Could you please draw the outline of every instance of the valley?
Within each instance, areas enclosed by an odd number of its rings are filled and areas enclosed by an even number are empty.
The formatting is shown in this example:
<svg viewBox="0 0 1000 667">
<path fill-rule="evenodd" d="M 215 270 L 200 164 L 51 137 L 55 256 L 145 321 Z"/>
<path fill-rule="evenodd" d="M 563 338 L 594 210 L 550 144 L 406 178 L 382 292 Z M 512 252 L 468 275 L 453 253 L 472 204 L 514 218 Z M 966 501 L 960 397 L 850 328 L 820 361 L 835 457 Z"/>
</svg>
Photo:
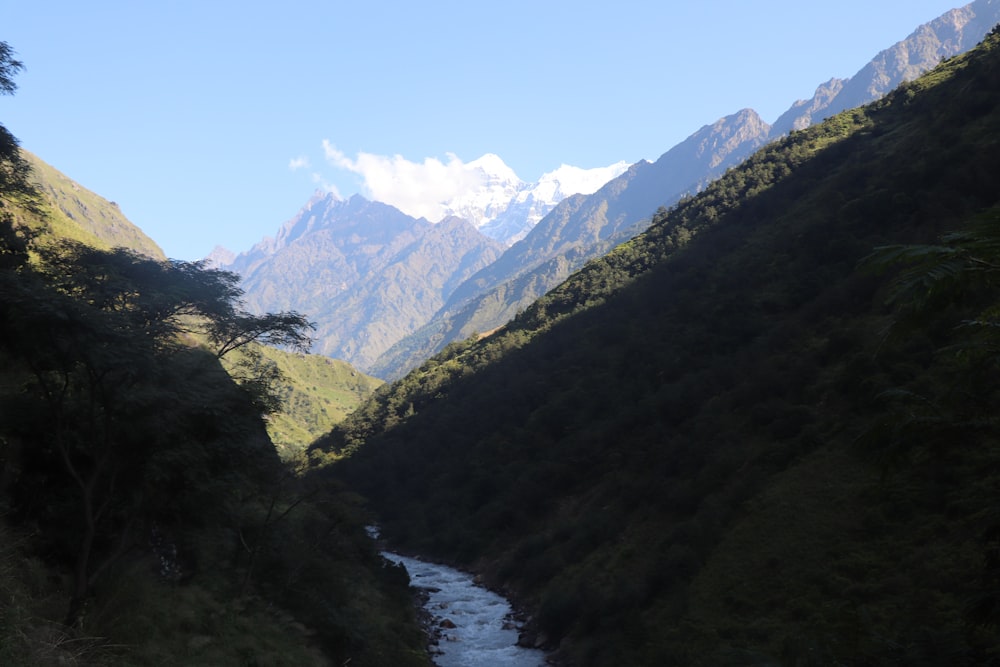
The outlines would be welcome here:
<svg viewBox="0 0 1000 667">
<path fill-rule="evenodd" d="M 363 196 L 320 190 L 275 232 L 243 252 L 219 248 L 203 261 L 172 260 L 112 203 L 0 136 L 0 659 L 3 665 L 266 665 L 610 667 L 621 665 L 980 665 L 1000 661 L 998 339 L 1000 231 L 1000 1 L 979 0 L 943 15 L 877 55 L 852 78 L 828 80 L 769 124 L 749 107 L 708 123 L 654 160 L 584 170 L 564 165 L 527 184 L 495 154 L 449 167 L 474 187 L 403 208 Z M 0 81 L 21 69 L 0 49 Z"/>
</svg>

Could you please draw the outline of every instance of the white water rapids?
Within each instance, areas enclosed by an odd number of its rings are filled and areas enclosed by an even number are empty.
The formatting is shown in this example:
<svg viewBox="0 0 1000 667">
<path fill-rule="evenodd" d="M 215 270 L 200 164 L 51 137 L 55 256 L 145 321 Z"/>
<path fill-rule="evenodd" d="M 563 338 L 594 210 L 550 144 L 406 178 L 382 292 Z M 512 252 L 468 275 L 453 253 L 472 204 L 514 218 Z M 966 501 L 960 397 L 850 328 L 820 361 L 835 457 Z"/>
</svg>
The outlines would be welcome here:
<svg viewBox="0 0 1000 667">
<path fill-rule="evenodd" d="M 432 657 L 438 667 L 540 667 L 545 665 L 545 654 L 539 650 L 517 646 L 518 631 L 512 616 L 512 608 L 506 599 L 476 584 L 471 575 L 446 566 L 422 561 L 388 552 L 381 553 L 389 561 L 402 564 L 409 574 L 412 586 L 428 593 L 425 609 L 434 617 L 434 623 L 441 631 L 442 635 Z M 441 621 L 450 621 L 455 627 L 441 627 Z"/>
</svg>

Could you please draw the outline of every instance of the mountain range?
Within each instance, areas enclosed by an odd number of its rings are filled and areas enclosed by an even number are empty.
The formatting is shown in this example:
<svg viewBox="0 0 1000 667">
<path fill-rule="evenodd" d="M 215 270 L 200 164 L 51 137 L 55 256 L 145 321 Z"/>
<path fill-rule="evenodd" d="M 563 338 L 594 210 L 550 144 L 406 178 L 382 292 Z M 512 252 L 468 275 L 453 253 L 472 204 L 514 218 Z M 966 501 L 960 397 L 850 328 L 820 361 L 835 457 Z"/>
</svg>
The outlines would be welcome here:
<svg viewBox="0 0 1000 667">
<path fill-rule="evenodd" d="M 386 539 L 403 550 L 462 565 L 521 602 L 533 618 L 521 642 L 550 649 L 557 664 L 597 667 L 627 665 L 987 665 L 1000 657 L 1000 513 L 1000 392 L 997 388 L 1000 238 L 1000 25 L 972 52 L 952 58 L 874 103 L 846 111 L 768 144 L 694 195 L 656 213 L 646 230 L 587 264 L 491 334 L 454 343 L 378 393 L 310 449 L 314 480 L 348 485 L 369 499 Z"/>
<path fill-rule="evenodd" d="M 260 311 L 291 307 L 306 313 L 319 324 L 317 351 L 339 358 L 386 380 L 399 377 L 450 342 L 498 327 L 588 261 L 642 230 L 656 211 L 696 192 L 765 144 L 841 111 L 873 101 L 906 80 L 975 45 L 1000 18 L 1000 1 L 978 0 L 919 27 L 910 36 L 882 52 L 850 79 L 833 79 L 819 86 L 811 99 L 797 101 L 771 125 L 749 108 L 706 125 L 655 161 L 582 172 L 564 166 L 533 184 L 524 184 L 496 155 L 486 155 L 468 165 L 478 186 L 441 205 L 443 214 L 467 219 L 472 230 L 452 222 L 437 234 L 460 230 L 462 239 L 436 246 L 448 252 L 430 260 L 437 270 L 426 275 L 430 283 L 420 286 L 421 276 L 399 266 L 408 281 L 404 290 L 385 282 L 395 280 L 396 270 L 361 272 L 367 260 L 355 261 L 342 253 L 353 248 L 386 256 L 413 239 L 412 230 L 424 227 L 414 218 L 398 243 L 379 231 L 371 230 L 372 239 L 363 246 L 331 239 L 338 228 L 356 234 L 357 226 L 317 224 L 317 199 L 325 201 L 323 210 L 354 211 L 330 196 L 314 197 L 279 233 L 237 256 L 220 249 L 210 257 L 216 264 L 243 274 L 249 303 Z M 609 180 L 600 187 L 592 181 L 605 175 Z M 490 243 L 489 238 L 503 242 L 506 248 Z M 577 185 L 585 174 L 588 187 Z M 370 244 L 384 243 L 376 252 Z M 353 197 L 357 210 L 365 208 Z"/>
<path fill-rule="evenodd" d="M 283 407 L 268 419 L 267 428 L 271 440 L 282 457 L 291 459 L 317 437 L 327 431 L 373 392 L 381 381 L 361 373 L 344 361 L 317 354 L 298 354 L 265 347 L 261 352 L 266 361 L 281 373 Z M 31 183 L 39 192 L 39 212 L 17 209 L 13 214 L 18 222 L 37 230 L 42 242 L 76 241 L 101 250 L 124 247 L 150 258 L 167 261 L 163 249 L 125 216 L 116 204 L 91 191 L 31 153 L 22 151 L 32 170 Z M 234 369 L 233 362 L 226 361 L 226 370 Z M 283 235 L 279 241 L 287 242 Z"/>
<path fill-rule="evenodd" d="M 325 403 L 305 400 L 269 439 L 253 391 L 233 382 L 193 329 L 208 285 L 232 286 L 197 264 L 164 261 L 158 247 L 107 202 L 32 157 L 43 214 L 0 195 L 0 400 L 0 664 L 430 665 L 407 573 L 379 556 L 384 545 L 467 569 L 527 612 L 519 643 L 549 651 L 548 661 L 568 667 L 636 665 L 985 665 L 1000 659 L 1000 389 L 997 384 L 1000 250 L 1000 24 L 978 44 L 869 104 L 830 115 L 813 100 L 804 128 L 781 132 L 748 109 L 711 123 L 654 162 L 636 163 L 589 194 L 567 195 L 512 245 L 483 234 L 497 208 L 474 223 L 447 210 L 433 222 L 368 199 L 317 195 L 270 240 L 216 261 L 239 269 L 253 304 L 306 305 L 344 326 L 323 330 L 328 340 L 375 367 L 395 348 L 400 379 L 385 386 L 337 360 L 268 350 L 247 379 L 279 383 L 273 368 L 301 378 Z M 980 0 L 915 33 L 920 44 L 948 41 L 997 7 Z M 298 443 L 325 431 L 292 466 L 281 463 L 274 448 Z M 880 63 L 901 63 L 920 50 L 915 43 L 886 52 Z M 831 101 L 855 82 L 820 86 L 816 96 Z M 415 332 L 392 347 L 392 337 L 408 327 Z M 387 542 L 370 539 L 372 522 Z"/>
</svg>

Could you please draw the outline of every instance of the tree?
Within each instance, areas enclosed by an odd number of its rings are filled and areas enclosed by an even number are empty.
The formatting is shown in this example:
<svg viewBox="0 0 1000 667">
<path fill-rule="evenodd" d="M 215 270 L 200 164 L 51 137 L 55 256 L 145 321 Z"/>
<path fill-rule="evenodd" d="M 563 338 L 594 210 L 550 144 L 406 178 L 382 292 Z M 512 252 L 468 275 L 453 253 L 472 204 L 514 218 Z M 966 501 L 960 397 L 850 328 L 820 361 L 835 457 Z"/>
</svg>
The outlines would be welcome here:
<svg viewBox="0 0 1000 667">
<path fill-rule="evenodd" d="M 1000 360 L 1000 209 L 991 209 L 975 217 L 962 229 L 942 236 L 938 244 L 898 245 L 877 248 L 865 261 L 869 267 L 898 270 L 889 286 L 887 301 L 899 314 L 892 333 L 903 339 L 936 327 L 944 329 L 943 340 L 937 350 L 934 380 L 917 389 L 896 386 L 882 394 L 890 405 L 890 416 L 871 428 L 861 443 L 875 447 L 885 461 L 893 462 L 912 457 L 915 450 L 928 450 L 939 456 L 961 446 L 990 447 L 1000 435 L 1000 420 L 997 416 L 1000 399 L 995 380 Z M 984 560 L 980 590 L 967 604 L 966 618 L 972 625 L 995 629 L 1000 623 L 1000 520 L 988 521 L 981 538 Z"/>
<path fill-rule="evenodd" d="M 37 193 L 29 181 L 31 167 L 21 154 L 18 140 L 4 125 L 0 123 L 0 207 L 11 201 L 19 201 L 23 204 L 34 204 Z M 0 94 L 11 95 L 15 92 L 17 87 L 13 77 L 24 68 L 23 64 L 14 58 L 14 52 L 7 42 L 0 41 Z"/>
<path fill-rule="evenodd" d="M 7 42 L 0 42 L 0 94 L 12 95 L 16 90 L 17 86 L 13 79 L 16 74 L 24 68 L 23 63 L 14 58 L 14 51 Z"/>
<path fill-rule="evenodd" d="M 909 341 L 932 336 L 939 380 L 930 387 L 893 386 L 880 395 L 890 406 L 890 416 L 868 431 L 861 443 L 878 452 L 886 468 L 908 457 L 920 446 L 941 450 L 969 437 L 972 433 L 996 430 L 994 376 L 1000 356 L 1000 210 L 989 210 L 972 219 L 963 229 L 943 235 L 938 243 L 883 246 L 875 249 L 862 263 L 866 268 L 878 271 L 896 271 L 887 288 L 886 304 L 893 308 L 897 317 L 887 332 L 888 341 Z"/>
<path fill-rule="evenodd" d="M 251 316 L 238 309 L 240 292 L 234 275 L 207 269 L 200 263 L 152 260 L 122 248 L 107 252 L 71 242 L 36 247 L 38 266 L 22 266 L 15 280 L 0 281 L 0 300 L 4 305 L 0 349 L 21 364 L 30 377 L 23 392 L 8 398 L 7 410 L 24 442 L 35 443 L 25 455 L 38 483 L 52 494 L 40 510 L 46 520 L 66 523 L 65 511 L 76 511 L 76 519 L 65 526 L 76 531 L 74 584 L 66 623 L 77 623 L 94 582 L 134 543 L 145 519 L 174 501 L 162 488 L 191 493 L 184 481 L 208 474 L 198 484 L 211 484 L 211 468 L 221 472 L 233 462 L 234 453 L 220 445 L 239 405 L 231 404 L 230 380 L 221 370 L 217 358 L 254 340 L 283 340 L 305 347 L 309 323 L 296 313 Z M 244 407 L 261 403 L 260 380 L 250 375 L 241 400 Z M 197 339 L 211 342 L 211 353 L 198 353 Z M 66 482 L 76 491 L 72 499 L 65 494 Z M 218 345 L 220 332 L 225 332 L 225 344 Z"/>
</svg>

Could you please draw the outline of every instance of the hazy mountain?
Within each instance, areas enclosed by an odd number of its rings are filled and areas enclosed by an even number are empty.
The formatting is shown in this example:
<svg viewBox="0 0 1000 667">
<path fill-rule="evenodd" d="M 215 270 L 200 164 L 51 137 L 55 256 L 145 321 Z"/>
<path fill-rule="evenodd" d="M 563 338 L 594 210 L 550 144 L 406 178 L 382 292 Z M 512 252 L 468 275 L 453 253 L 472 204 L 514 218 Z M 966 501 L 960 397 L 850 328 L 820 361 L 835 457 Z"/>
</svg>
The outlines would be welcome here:
<svg viewBox="0 0 1000 667">
<path fill-rule="evenodd" d="M 382 378 L 397 378 L 454 339 L 497 328 L 588 261 L 641 230 L 643 224 L 659 206 L 668 205 L 688 193 L 692 193 L 764 144 L 770 128 L 754 111 L 747 109 L 705 126 L 660 157 L 655 163 L 639 162 L 589 196 L 577 195 L 564 199 L 521 240 L 509 248 L 497 261 L 481 270 L 456 289 L 442 310 L 426 325 L 396 345 L 373 365 L 370 372 Z"/>
<path fill-rule="evenodd" d="M 204 258 L 210 267 L 224 267 L 232 264 L 236 259 L 236 253 L 222 246 L 218 245 Z"/>
<path fill-rule="evenodd" d="M 537 183 L 523 185 L 504 206 L 489 219 L 481 219 L 477 227 L 487 236 L 503 241 L 509 245 L 520 240 L 560 202 L 572 195 L 593 193 L 607 182 L 623 173 L 629 166 L 625 161 L 604 168 L 586 169 L 564 165 L 553 171 L 543 174 Z M 463 212 L 455 210 L 454 214 L 464 218 Z"/>
<path fill-rule="evenodd" d="M 1000 21 L 1000 0 L 977 0 L 965 6 L 951 10 L 934 20 L 919 27 L 908 37 L 880 53 L 850 79 L 833 79 L 819 86 L 811 99 L 798 101 L 773 123 L 772 136 L 776 137 L 797 129 L 802 129 L 844 110 L 854 108 L 876 100 L 905 81 L 912 80 L 936 65 L 942 60 L 964 52 L 979 43 L 987 32 Z"/>
<path fill-rule="evenodd" d="M 473 568 L 490 584 L 515 593 L 538 625 L 527 641 L 558 649 L 557 662 L 576 665 L 989 665 L 997 655 L 1000 595 L 996 557 L 1000 492 L 1000 390 L 996 382 L 1000 179 L 1000 34 L 998 29 L 979 47 L 876 102 L 772 142 L 690 198 L 656 214 L 647 231 L 589 263 L 492 335 L 454 344 L 366 402 L 310 452 L 317 463 L 347 454 L 317 476 L 346 484 L 366 495 L 388 539 L 411 551 Z M 911 260 L 879 272 L 865 260 L 882 247 L 879 257 Z"/>
<path fill-rule="evenodd" d="M 566 200 L 522 240 L 504 253 L 500 260 L 473 277 L 456 291 L 444 308 L 426 325 L 392 349 L 372 367 L 372 372 L 383 378 L 396 378 L 448 343 L 476 332 L 488 331 L 500 325 L 581 266 L 584 261 L 608 251 L 607 238 L 637 233 L 658 207 L 674 205 L 684 194 L 693 194 L 765 143 L 796 129 L 800 129 L 840 111 L 875 100 L 905 81 L 912 79 L 941 61 L 973 47 L 1000 18 L 1000 0 L 979 0 L 919 27 L 911 36 L 879 54 L 851 79 L 832 79 L 818 87 L 813 99 L 795 102 L 771 127 L 749 108 L 704 127 L 653 163 L 640 162 L 585 200 Z"/>
<path fill-rule="evenodd" d="M 255 311 L 298 310 L 317 323 L 315 352 L 345 360 L 363 370 L 380 354 L 427 321 L 440 308 L 457 285 L 499 256 L 504 246 L 480 233 L 468 222 L 452 217 L 435 224 L 408 216 L 395 208 L 357 196 L 343 201 L 330 194 L 317 194 L 298 214 L 283 225 L 275 237 L 265 239 L 224 267 L 241 273 L 248 306 Z"/>
<path fill-rule="evenodd" d="M 296 307 L 309 313 L 320 323 L 322 352 L 347 359 L 382 378 L 396 378 L 453 340 L 498 327 L 585 263 L 641 230 L 658 208 L 673 206 L 682 196 L 695 193 L 766 142 L 842 109 L 879 97 L 900 82 L 973 45 L 1000 16 L 1000 0 L 980 0 L 918 28 L 911 36 L 881 53 L 850 80 L 834 79 L 820 86 L 811 100 L 797 102 L 771 127 L 749 108 L 703 127 L 652 163 L 641 161 L 624 170 L 621 164 L 598 170 L 578 170 L 563 166 L 532 184 L 522 182 L 498 156 L 489 154 L 464 166 L 461 176 L 466 188 L 435 207 L 438 214 L 460 216 L 482 232 L 512 245 L 494 262 L 483 264 L 461 284 L 439 291 L 440 306 L 417 287 L 416 307 L 396 307 L 400 300 L 376 295 L 379 289 L 369 286 L 348 296 L 344 291 L 373 269 L 373 286 L 388 278 L 374 264 L 369 269 L 346 256 L 334 259 L 321 250 L 292 252 L 292 259 L 278 257 L 278 252 L 305 233 L 321 218 L 307 212 L 324 199 L 313 200 L 302 213 L 313 222 L 296 219 L 287 223 L 275 239 L 266 239 L 227 266 L 245 275 L 248 295 L 258 308 L 292 307 L 289 291 L 306 292 L 295 297 Z M 256 265 L 268 257 L 267 279 L 254 275 Z M 384 239 L 377 244 L 391 255 L 399 246 Z M 213 261 L 225 261 L 224 250 L 213 254 Z M 331 307 L 334 300 L 348 310 L 340 312 Z M 413 238 L 399 239 L 404 246 Z"/>
</svg>

